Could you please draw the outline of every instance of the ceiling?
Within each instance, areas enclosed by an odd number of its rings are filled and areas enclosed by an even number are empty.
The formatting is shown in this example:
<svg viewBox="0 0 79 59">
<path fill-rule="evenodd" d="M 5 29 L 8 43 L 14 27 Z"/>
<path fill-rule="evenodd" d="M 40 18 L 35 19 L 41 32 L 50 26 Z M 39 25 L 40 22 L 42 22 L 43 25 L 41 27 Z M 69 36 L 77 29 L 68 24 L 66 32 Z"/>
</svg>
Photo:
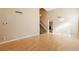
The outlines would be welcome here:
<svg viewBox="0 0 79 59">
<path fill-rule="evenodd" d="M 57 8 L 43 8 L 47 11 L 50 11 L 55 9 Z"/>
</svg>

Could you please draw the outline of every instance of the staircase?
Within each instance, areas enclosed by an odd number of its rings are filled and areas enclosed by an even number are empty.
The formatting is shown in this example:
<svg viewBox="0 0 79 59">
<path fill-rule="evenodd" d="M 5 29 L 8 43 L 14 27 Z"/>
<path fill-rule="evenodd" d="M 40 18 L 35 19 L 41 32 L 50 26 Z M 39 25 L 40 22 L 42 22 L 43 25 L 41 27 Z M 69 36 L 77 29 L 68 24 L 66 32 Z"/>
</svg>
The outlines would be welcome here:
<svg viewBox="0 0 79 59">
<path fill-rule="evenodd" d="M 44 19 L 43 18 L 46 12 L 47 11 L 43 8 L 40 8 L 40 34 L 43 34 L 47 32 L 47 30 L 45 29 L 47 29 L 44 23 Z"/>
<path fill-rule="evenodd" d="M 46 33 L 46 31 L 40 24 L 40 34 L 42 34 Z"/>
</svg>

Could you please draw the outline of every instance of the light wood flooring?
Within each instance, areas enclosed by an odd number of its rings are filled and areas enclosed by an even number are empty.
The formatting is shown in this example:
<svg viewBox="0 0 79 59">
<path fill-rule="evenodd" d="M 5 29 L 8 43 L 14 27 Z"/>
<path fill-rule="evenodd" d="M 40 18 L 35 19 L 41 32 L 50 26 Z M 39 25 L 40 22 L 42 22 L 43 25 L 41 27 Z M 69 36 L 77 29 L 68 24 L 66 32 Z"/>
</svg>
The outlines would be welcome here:
<svg viewBox="0 0 79 59">
<path fill-rule="evenodd" d="M 4 44 L 0 44 L 0 51 L 75 51 L 79 50 L 79 39 L 75 37 L 70 37 L 58 35 L 48 34 L 47 33 L 37 36 L 29 38 L 25 38 L 25 39 L 18 40 L 11 42 L 6 43 Z"/>
</svg>

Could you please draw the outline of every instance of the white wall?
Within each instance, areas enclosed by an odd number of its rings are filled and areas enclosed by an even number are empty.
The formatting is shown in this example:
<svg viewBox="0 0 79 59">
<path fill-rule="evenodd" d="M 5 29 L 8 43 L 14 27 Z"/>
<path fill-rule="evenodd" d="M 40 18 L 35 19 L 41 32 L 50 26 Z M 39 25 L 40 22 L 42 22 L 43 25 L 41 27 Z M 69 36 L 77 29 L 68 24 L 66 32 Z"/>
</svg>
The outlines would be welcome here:
<svg viewBox="0 0 79 59">
<path fill-rule="evenodd" d="M 78 9 L 78 36 L 79 34 L 79 7 Z"/>
<path fill-rule="evenodd" d="M 28 37 L 36 35 L 40 34 L 39 33 L 39 20 L 40 22 L 39 17 L 39 9 L 35 8 L 27 8 L 24 9 L 22 8 L 23 9 L 19 8 L 8 9 L 10 8 L 6 9 L 7 8 L 3 9 L 0 9 L 0 16 L 5 16 L 2 18 L 7 18 L 4 20 L 8 22 L 7 23 L 9 24 L 5 25 L 2 26 L 4 30 L 3 31 L 3 35 L 5 35 L 7 39 L 16 39 L 24 37 Z M 17 13 L 14 11 L 19 11 L 24 13 L 21 14 Z"/>
<path fill-rule="evenodd" d="M 47 18 L 51 21 L 53 21 L 53 33 L 57 33 L 65 35 L 77 35 L 78 31 L 78 9 L 72 8 L 59 8 L 61 9 L 57 8 L 59 9 L 55 9 L 53 10 L 48 12 L 47 14 Z M 58 18 L 60 16 L 64 18 L 64 21 L 62 22 L 59 21 Z"/>
</svg>

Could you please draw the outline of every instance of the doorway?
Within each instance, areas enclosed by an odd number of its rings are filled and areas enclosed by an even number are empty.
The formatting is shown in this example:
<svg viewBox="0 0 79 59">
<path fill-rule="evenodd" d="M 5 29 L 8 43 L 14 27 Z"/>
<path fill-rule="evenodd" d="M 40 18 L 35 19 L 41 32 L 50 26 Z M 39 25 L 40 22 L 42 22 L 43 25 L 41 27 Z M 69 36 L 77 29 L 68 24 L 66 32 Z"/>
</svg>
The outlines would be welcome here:
<svg viewBox="0 0 79 59">
<path fill-rule="evenodd" d="M 49 23 L 49 32 L 52 33 L 53 31 L 53 22 L 51 20 Z"/>
</svg>

